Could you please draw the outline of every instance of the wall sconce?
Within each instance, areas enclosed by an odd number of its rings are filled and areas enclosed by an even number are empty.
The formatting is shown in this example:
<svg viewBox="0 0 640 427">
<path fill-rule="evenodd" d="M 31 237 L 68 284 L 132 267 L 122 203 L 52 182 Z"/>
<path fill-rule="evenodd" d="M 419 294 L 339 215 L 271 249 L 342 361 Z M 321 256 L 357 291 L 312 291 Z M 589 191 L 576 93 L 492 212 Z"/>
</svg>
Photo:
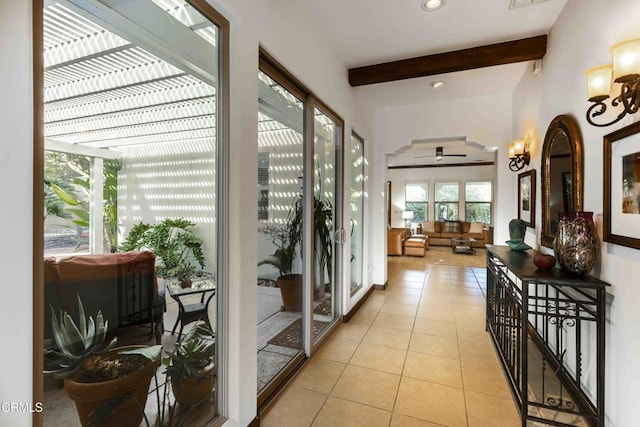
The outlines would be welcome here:
<svg viewBox="0 0 640 427">
<path fill-rule="evenodd" d="M 519 171 L 525 167 L 525 166 L 530 164 L 530 154 L 527 145 L 524 140 L 520 139 L 518 140 L 513 140 L 511 145 L 508 146 L 508 156 L 510 160 L 509 167 L 511 171 Z"/>
<path fill-rule="evenodd" d="M 597 66 L 586 71 L 589 101 L 593 103 L 586 113 L 587 121 L 592 125 L 599 127 L 605 127 L 620 121 L 625 115 L 637 113 L 640 105 L 640 39 L 634 39 L 616 44 L 610 48 L 613 59 L 613 64 Z M 612 108 L 622 104 L 623 110 L 612 122 L 600 124 L 592 120 L 606 112 L 608 106 L 603 102 L 612 95 L 616 96 L 611 101 Z M 612 91 L 612 78 L 619 88 L 619 92 Z"/>
<path fill-rule="evenodd" d="M 406 220 L 405 221 L 405 228 L 410 228 L 410 224 L 412 219 L 414 218 L 414 214 L 413 211 L 403 211 L 402 214 L 402 219 Z"/>
</svg>

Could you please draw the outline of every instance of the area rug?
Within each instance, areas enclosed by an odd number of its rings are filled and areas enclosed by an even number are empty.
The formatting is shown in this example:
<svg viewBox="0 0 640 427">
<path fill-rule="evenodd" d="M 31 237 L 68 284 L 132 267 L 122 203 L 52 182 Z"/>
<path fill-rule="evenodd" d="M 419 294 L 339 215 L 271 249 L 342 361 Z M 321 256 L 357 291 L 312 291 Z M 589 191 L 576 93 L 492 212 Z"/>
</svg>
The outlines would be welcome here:
<svg viewBox="0 0 640 427">
<path fill-rule="evenodd" d="M 301 330 L 302 319 L 297 319 L 272 339 L 266 343 L 295 349 L 302 349 Z M 314 340 L 318 337 L 323 330 L 329 325 L 329 322 L 315 321 L 314 319 L 313 324 L 313 336 Z"/>
<path fill-rule="evenodd" d="M 387 256 L 388 264 L 393 264 L 397 263 L 404 264 L 408 263 L 414 265 L 420 263 L 425 265 L 443 265 L 469 267 L 486 267 L 486 249 L 477 247 L 475 255 L 471 254 L 453 254 L 449 246 L 430 246 L 424 257 L 404 256 Z"/>
</svg>

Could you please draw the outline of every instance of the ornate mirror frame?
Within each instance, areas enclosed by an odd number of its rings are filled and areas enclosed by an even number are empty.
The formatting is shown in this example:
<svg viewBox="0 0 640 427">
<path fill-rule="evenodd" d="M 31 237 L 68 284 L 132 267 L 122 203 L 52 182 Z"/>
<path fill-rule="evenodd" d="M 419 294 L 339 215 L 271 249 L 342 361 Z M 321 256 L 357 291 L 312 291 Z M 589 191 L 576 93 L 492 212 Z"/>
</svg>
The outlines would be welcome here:
<svg viewBox="0 0 640 427">
<path fill-rule="evenodd" d="M 542 184 L 542 220 L 541 245 L 552 248 L 555 235 L 551 231 L 550 204 L 550 165 L 552 144 L 555 136 L 560 133 L 564 133 L 568 139 L 571 154 L 572 164 L 572 203 L 574 211 L 581 211 L 583 202 L 583 143 L 577 121 L 572 117 L 568 115 L 559 115 L 553 119 L 549 126 L 545 135 L 541 162 L 542 172 L 541 176 Z"/>
</svg>

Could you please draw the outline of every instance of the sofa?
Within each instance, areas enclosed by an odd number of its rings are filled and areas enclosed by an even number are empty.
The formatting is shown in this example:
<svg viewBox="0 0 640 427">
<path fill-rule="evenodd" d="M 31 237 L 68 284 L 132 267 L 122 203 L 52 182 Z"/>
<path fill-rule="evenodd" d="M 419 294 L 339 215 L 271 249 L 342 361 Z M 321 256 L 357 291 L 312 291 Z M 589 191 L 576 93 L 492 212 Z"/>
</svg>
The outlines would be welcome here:
<svg viewBox="0 0 640 427">
<path fill-rule="evenodd" d="M 484 247 L 486 243 L 485 230 L 484 223 L 460 221 L 426 221 L 419 224 L 418 229 L 418 233 L 428 236 L 429 244 L 436 246 L 451 246 L 451 238 L 473 238 L 477 241 L 472 245 L 475 247 Z"/>
<path fill-rule="evenodd" d="M 77 323 L 79 314 L 78 295 L 80 296 L 86 316 L 92 316 L 95 320 L 98 310 L 102 312 L 104 320 L 108 322 L 109 332 L 121 327 L 142 324 L 149 324 L 157 342 L 161 338 L 164 307 L 164 288 L 159 293 L 155 272 L 155 253 L 148 251 L 135 251 L 122 253 L 96 254 L 77 255 L 58 259 L 51 257 L 44 257 L 44 303 L 45 307 L 44 325 L 45 339 L 52 338 L 51 309 L 59 316 L 61 310 L 67 312 Z"/>
</svg>

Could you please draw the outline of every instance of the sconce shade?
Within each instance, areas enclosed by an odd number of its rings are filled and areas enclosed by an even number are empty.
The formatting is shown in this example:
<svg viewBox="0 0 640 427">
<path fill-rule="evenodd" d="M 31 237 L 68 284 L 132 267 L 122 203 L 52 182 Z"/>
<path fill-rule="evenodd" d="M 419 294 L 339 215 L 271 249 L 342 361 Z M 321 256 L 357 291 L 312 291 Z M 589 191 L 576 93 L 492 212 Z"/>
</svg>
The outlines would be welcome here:
<svg viewBox="0 0 640 427">
<path fill-rule="evenodd" d="M 585 74 L 587 77 L 589 101 L 603 100 L 609 97 L 611 89 L 612 75 L 612 66 L 610 64 L 594 67 L 586 71 Z"/>
<path fill-rule="evenodd" d="M 508 157 L 509 159 L 513 159 L 516 158 L 514 146 L 515 145 L 511 144 L 508 147 Z"/>
<path fill-rule="evenodd" d="M 512 141 L 513 143 L 514 152 L 515 156 L 523 155 L 525 146 L 524 140 L 521 139 Z"/>
<path fill-rule="evenodd" d="M 628 41 L 622 42 L 615 45 L 611 48 L 613 59 L 613 77 L 616 82 L 623 82 L 632 80 L 640 74 L 640 39 L 634 39 Z"/>
<path fill-rule="evenodd" d="M 410 220 L 414 218 L 414 214 L 413 211 L 403 211 L 402 214 L 402 219 L 406 220 Z"/>
<path fill-rule="evenodd" d="M 610 48 L 613 59 L 613 65 L 596 67 L 589 70 L 585 73 L 587 77 L 589 101 L 593 104 L 588 108 L 586 115 L 587 120 L 592 126 L 603 127 L 608 126 L 618 122 L 628 114 L 636 114 L 640 109 L 640 38 L 621 42 Z M 621 112 L 616 117 L 604 123 L 595 120 L 605 114 L 609 107 L 605 102 L 609 96 L 613 97 L 609 105 Z M 611 86 L 611 77 L 614 82 L 620 84 Z"/>
</svg>

